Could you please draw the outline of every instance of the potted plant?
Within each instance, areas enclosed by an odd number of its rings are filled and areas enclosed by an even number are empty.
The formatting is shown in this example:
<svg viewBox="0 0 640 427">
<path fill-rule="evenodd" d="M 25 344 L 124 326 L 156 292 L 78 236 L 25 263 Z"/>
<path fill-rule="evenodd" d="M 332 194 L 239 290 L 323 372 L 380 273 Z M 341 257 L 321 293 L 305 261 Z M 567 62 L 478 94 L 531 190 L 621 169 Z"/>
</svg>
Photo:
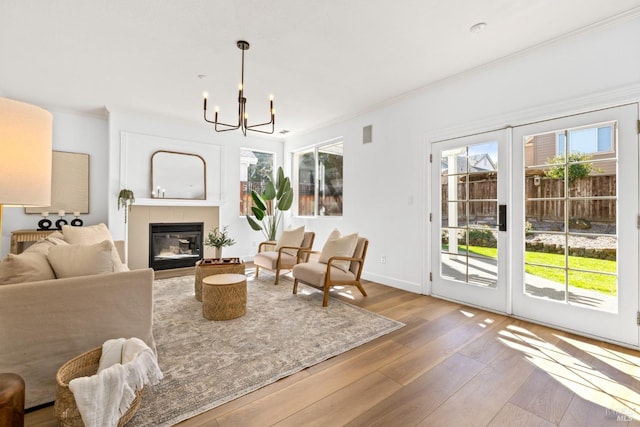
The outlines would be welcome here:
<svg viewBox="0 0 640 427">
<path fill-rule="evenodd" d="M 125 215 L 124 219 L 126 225 L 127 222 L 128 214 L 131 205 L 135 203 L 135 197 L 133 191 L 128 189 L 123 189 L 119 191 L 118 202 L 118 211 L 121 208 L 126 208 L 124 213 Z"/>
<path fill-rule="evenodd" d="M 283 212 L 291 208 L 293 200 L 293 190 L 290 179 L 284 176 L 283 168 L 279 167 L 277 173 L 277 177 L 275 183 L 272 176 L 261 195 L 252 189 L 251 195 L 255 205 L 251 209 L 255 217 L 247 216 L 247 220 L 252 229 L 258 231 L 262 231 L 267 240 L 276 240 L 276 236 L 279 225 L 281 221 Z"/>
<path fill-rule="evenodd" d="M 228 226 L 224 226 L 221 231 L 218 227 L 213 228 L 209 233 L 206 238 L 204 242 L 205 245 L 214 248 L 214 258 L 222 258 L 222 248 L 226 246 L 231 246 L 235 244 L 235 240 L 229 237 L 228 232 Z"/>
</svg>

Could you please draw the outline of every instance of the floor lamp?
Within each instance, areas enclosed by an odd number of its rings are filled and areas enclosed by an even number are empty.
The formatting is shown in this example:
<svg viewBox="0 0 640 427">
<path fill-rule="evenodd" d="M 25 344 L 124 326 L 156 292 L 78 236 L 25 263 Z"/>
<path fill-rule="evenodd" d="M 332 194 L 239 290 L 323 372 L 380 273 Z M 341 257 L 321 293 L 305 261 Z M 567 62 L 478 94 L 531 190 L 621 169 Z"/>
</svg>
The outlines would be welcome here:
<svg viewBox="0 0 640 427">
<path fill-rule="evenodd" d="M 49 206 L 51 202 L 52 133 L 52 114 L 39 107 L 5 98 L 0 98 L 0 243 L 2 235 L 2 206 Z"/>
</svg>

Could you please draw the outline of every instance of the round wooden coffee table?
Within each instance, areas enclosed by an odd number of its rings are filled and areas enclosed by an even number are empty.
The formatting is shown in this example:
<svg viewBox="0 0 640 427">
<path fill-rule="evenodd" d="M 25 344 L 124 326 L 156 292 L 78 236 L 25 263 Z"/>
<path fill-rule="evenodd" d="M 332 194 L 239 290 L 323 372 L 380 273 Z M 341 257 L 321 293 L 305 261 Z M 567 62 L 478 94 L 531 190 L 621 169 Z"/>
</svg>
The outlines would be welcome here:
<svg viewBox="0 0 640 427">
<path fill-rule="evenodd" d="M 228 320 L 243 316 L 246 312 L 247 289 L 246 276 L 239 274 L 218 274 L 202 278 L 202 307 L 203 317 L 209 320 Z"/>
</svg>

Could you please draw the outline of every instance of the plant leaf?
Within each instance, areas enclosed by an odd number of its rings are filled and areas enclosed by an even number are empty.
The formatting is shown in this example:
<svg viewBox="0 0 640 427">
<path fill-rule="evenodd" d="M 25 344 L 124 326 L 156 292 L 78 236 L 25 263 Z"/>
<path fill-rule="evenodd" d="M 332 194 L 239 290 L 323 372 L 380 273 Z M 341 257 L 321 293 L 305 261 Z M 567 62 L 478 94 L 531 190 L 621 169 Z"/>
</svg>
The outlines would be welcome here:
<svg viewBox="0 0 640 427">
<path fill-rule="evenodd" d="M 262 195 L 263 199 L 268 201 L 269 200 L 273 200 L 276 196 L 276 190 L 274 185 L 272 181 L 269 181 L 266 186 L 264 191 Z M 266 206 L 265 209 L 266 211 Z"/>
<path fill-rule="evenodd" d="M 262 230 L 262 226 L 253 219 L 251 217 L 247 216 L 247 220 L 252 229 L 256 231 L 260 231 Z"/>
<path fill-rule="evenodd" d="M 293 193 L 292 189 L 290 189 L 284 193 L 282 197 L 279 201 L 278 204 L 277 209 L 281 211 L 286 211 L 291 208 L 293 200 Z"/>
<path fill-rule="evenodd" d="M 263 211 L 267 211 L 267 206 L 263 198 L 254 190 L 251 191 L 251 196 L 257 208 Z"/>
<path fill-rule="evenodd" d="M 265 216 L 265 211 L 261 210 L 258 208 L 254 206 L 252 206 L 251 209 L 257 220 L 261 221 Z"/>
<path fill-rule="evenodd" d="M 283 184 L 285 177 L 284 172 L 282 167 L 279 167 L 277 173 L 277 178 L 276 183 L 279 188 L 281 184 Z"/>
</svg>

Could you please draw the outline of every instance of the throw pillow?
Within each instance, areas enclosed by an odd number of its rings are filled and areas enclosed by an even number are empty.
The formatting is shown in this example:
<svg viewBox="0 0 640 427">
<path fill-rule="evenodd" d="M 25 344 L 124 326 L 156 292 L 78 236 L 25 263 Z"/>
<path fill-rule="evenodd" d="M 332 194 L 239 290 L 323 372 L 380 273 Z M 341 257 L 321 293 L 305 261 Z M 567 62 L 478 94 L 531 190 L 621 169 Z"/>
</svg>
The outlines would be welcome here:
<svg viewBox="0 0 640 427">
<path fill-rule="evenodd" d="M 287 246 L 293 246 L 298 247 L 301 245 L 304 238 L 304 225 L 294 229 L 285 230 L 279 238 L 275 248 L 275 252 L 279 251 L 280 247 Z M 293 256 L 297 256 L 297 250 L 293 249 L 284 249 L 283 252 Z"/>
<path fill-rule="evenodd" d="M 105 240 L 113 240 L 110 232 L 104 222 L 96 225 L 83 227 L 77 227 L 66 225 L 62 225 L 62 232 L 64 236 L 64 240 L 70 244 L 77 244 L 90 245 L 99 243 Z"/>
<path fill-rule="evenodd" d="M 335 256 L 352 257 L 358 241 L 358 234 L 356 233 L 344 236 L 343 237 L 337 229 L 332 231 L 323 247 L 319 258 L 319 262 L 327 264 L 330 258 Z M 334 261 L 331 265 L 344 271 L 348 271 L 351 261 L 341 260 L 339 261 Z"/>
<path fill-rule="evenodd" d="M 109 240 L 105 240 L 99 243 L 90 245 L 60 245 L 51 247 L 47 257 L 54 271 L 57 278 L 62 278 L 100 274 L 104 274 L 122 271 L 127 271 L 128 269 L 120 260 L 113 242 Z"/>
<path fill-rule="evenodd" d="M 69 244 L 63 240 L 63 234 L 57 231 L 44 238 L 40 239 L 25 249 L 23 253 L 37 252 L 41 253 L 45 255 L 48 253 L 50 247 L 61 244 Z"/>
<path fill-rule="evenodd" d="M 14 254 L 8 254 L 0 264 L 0 285 L 17 283 L 32 282 L 46 280 L 55 279 L 55 275 L 47 259 L 46 255 L 38 252 L 32 252 L 30 253 L 23 253 L 18 255 Z"/>
</svg>

